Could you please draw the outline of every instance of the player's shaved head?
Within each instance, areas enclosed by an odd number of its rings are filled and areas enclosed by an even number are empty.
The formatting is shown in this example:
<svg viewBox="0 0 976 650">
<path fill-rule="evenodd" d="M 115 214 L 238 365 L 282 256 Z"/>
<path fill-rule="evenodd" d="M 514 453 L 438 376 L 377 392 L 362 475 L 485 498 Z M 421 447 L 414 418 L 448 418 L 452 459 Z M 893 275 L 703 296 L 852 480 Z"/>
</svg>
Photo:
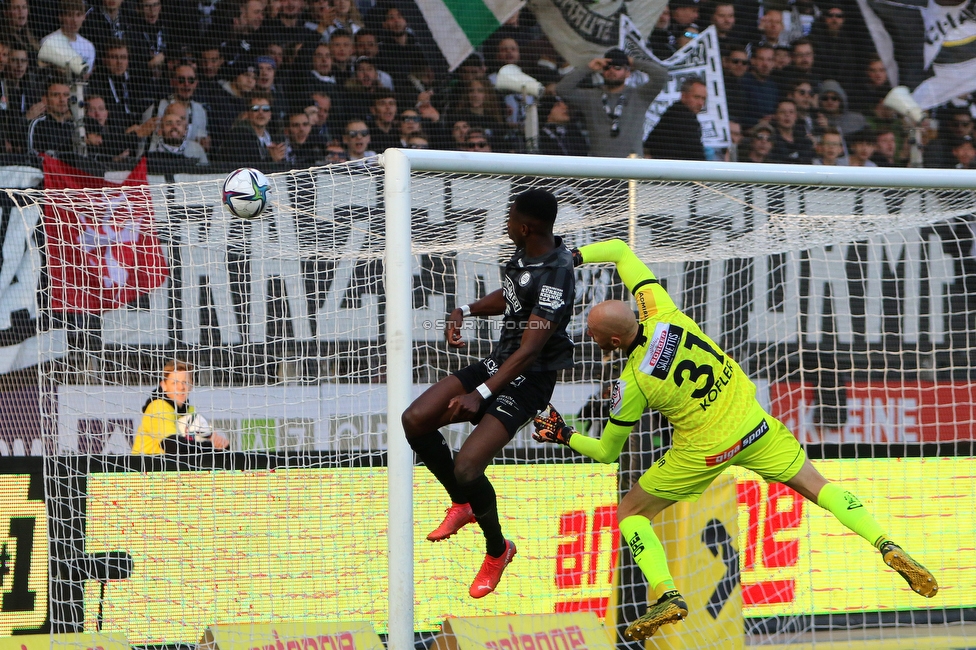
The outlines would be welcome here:
<svg viewBox="0 0 976 650">
<path fill-rule="evenodd" d="M 516 196 L 513 203 L 515 209 L 522 217 L 534 220 L 551 228 L 555 221 L 557 213 L 557 200 L 551 192 L 540 189 L 531 189 Z"/>
<path fill-rule="evenodd" d="M 608 300 L 598 304 L 591 309 L 587 321 L 589 334 L 603 350 L 613 350 L 630 345 L 637 333 L 638 323 L 635 315 L 631 308 L 625 303 L 617 300 Z"/>
</svg>

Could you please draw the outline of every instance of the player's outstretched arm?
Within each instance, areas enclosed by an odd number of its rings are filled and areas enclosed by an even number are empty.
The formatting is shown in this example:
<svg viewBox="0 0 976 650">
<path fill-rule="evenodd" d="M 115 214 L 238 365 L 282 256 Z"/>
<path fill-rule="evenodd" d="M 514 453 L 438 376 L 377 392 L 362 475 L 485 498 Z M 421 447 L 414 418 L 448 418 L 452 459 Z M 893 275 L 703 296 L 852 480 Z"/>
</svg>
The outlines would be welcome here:
<svg viewBox="0 0 976 650">
<path fill-rule="evenodd" d="M 633 427 L 617 424 L 612 421 L 607 421 L 599 438 L 594 438 L 578 433 L 570 438 L 569 446 L 576 451 L 601 463 L 611 463 L 617 460 Z"/>
<path fill-rule="evenodd" d="M 465 345 L 461 333 L 463 318 L 467 316 L 490 316 L 504 314 L 505 304 L 503 290 L 499 289 L 470 304 L 456 307 L 448 317 L 445 327 L 445 338 L 449 346 L 459 348 Z"/>
<path fill-rule="evenodd" d="M 591 244 L 579 248 L 579 252 L 582 258 L 582 263 L 614 263 L 621 278 L 627 288 L 633 293 L 638 286 L 647 281 L 653 281 L 657 279 L 653 273 L 633 252 L 625 242 L 619 239 L 613 239 Z"/>
</svg>

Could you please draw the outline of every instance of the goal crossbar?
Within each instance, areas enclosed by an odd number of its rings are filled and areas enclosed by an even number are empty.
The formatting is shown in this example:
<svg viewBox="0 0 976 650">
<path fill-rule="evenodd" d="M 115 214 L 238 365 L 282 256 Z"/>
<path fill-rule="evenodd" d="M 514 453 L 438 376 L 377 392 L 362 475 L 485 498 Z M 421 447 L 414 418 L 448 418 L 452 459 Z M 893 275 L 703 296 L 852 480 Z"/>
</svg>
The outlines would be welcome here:
<svg viewBox="0 0 976 650">
<path fill-rule="evenodd" d="M 379 156 L 388 178 L 392 168 L 404 163 L 411 171 L 443 172 L 463 174 L 489 174 L 664 181 L 690 181 L 724 183 L 757 183 L 837 187 L 864 187 L 918 189 L 976 189 L 976 170 L 953 170 L 805 165 L 708 162 L 671 160 L 603 158 L 562 156 L 541 156 L 480 152 L 470 153 L 449 151 L 392 149 Z"/>
</svg>

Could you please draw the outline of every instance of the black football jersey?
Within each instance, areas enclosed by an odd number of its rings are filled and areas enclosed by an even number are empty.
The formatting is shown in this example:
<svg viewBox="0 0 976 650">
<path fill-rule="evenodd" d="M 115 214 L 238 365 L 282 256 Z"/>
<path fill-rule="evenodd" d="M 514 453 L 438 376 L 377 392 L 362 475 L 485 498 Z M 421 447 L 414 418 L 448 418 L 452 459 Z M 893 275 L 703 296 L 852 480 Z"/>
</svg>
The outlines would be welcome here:
<svg viewBox="0 0 976 650">
<path fill-rule="evenodd" d="M 505 266 L 502 285 L 506 305 L 501 334 L 489 357 L 500 365 L 519 347 L 530 316 L 534 314 L 553 323 L 554 331 L 528 372 L 539 372 L 556 370 L 573 367 L 573 343 L 566 331 L 572 317 L 575 297 L 575 276 L 571 252 L 564 246 L 561 237 L 556 237 L 556 248 L 543 256 L 536 258 L 527 257 L 523 249 L 518 249 Z"/>
</svg>

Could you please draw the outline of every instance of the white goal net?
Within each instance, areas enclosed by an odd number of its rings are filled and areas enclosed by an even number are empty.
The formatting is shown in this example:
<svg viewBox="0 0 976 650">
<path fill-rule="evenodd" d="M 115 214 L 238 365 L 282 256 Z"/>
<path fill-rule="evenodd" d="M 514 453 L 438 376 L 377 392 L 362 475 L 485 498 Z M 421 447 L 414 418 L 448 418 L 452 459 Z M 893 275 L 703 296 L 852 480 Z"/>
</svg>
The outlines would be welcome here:
<svg viewBox="0 0 976 650">
<path fill-rule="evenodd" d="M 976 274 L 972 252 L 973 193 L 916 177 L 925 187 L 898 187 L 912 171 L 851 175 L 857 185 L 840 186 L 798 170 L 791 185 L 763 181 L 762 166 L 734 166 L 737 182 L 668 180 L 669 163 L 639 160 L 615 179 L 609 161 L 573 161 L 575 175 L 546 175 L 546 159 L 527 157 L 539 170 L 530 174 L 502 154 L 461 154 L 453 171 L 421 171 L 422 155 L 408 179 L 412 279 L 407 313 L 390 307 L 387 241 L 390 187 L 381 161 L 273 175 L 269 208 L 257 219 L 241 221 L 222 209 L 217 177 L 142 188 L 7 192 L 17 206 L 12 222 L 35 236 L 16 278 L 29 291 L 23 307 L 37 315 L 49 531 L 51 630 L 119 632 L 133 645 L 195 643 L 209 626 L 257 622 L 368 621 L 378 633 L 399 639 L 389 597 L 388 533 L 401 513 L 388 502 L 387 470 L 404 459 L 387 451 L 400 414 L 386 407 L 388 382 L 411 383 L 413 394 L 487 353 L 497 332 L 490 319 L 472 319 L 460 354 L 443 344 L 442 322 L 449 310 L 500 287 L 500 267 L 513 251 L 503 226 L 512 196 L 529 188 L 548 188 L 560 199 L 556 230 L 570 247 L 614 237 L 628 241 L 682 308 L 754 378 L 764 407 L 790 427 L 824 475 L 858 494 L 888 532 L 938 576 L 945 589 L 932 601 L 915 596 L 869 545 L 798 495 L 742 471 L 726 478 L 708 511 L 677 508 L 660 529 L 677 584 L 689 598 L 691 618 L 661 636 L 661 647 L 727 647 L 798 642 L 823 629 L 851 640 L 866 628 L 882 639 L 923 641 L 972 617 L 976 602 L 976 572 L 964 558 L 976 505 L 971 475 Z M 449 497 L 423 466 L 413 468 L 412 587 L 403 598 L 419 643 L 428 643 L 447 617 L 591 611 L 619 630 L 645 610 L 644 579 L 618 541 L 615 503 L 671 442 L 667 423 L 649 412 L 636 428 L 618 465 L 599 465 L 566 450 L 537 444 L 523 429 L 487 471 L 498 493 L 502 528 L 520 550 L 495 594 L 475 602 L 466 593 L 485 553 L 476 525 L 435 546 L 423 538 L 442 518 Z M 562 373 L 551 401 L 579 428 L 596 436 L 607 411 L 606 386 L 622 366 L 584 336 L 586 312 L 602 299 L 628 297 L 611 267 L 579 267 L 574 320 L 575 368 Z M 195 384 L 188 401 L 230 442 L 228 453 L 133 454 L 143 408 L 172 360 L 192 363 Z M 412 334 L 411 364 L 386 363 L 389 328 L 407 323 Z M 730 617 L 732 636 L 719 641 L 709 626 Z M 456 450 L 471 427 L 454 426 L 444 433 Z"/>
</svg>

